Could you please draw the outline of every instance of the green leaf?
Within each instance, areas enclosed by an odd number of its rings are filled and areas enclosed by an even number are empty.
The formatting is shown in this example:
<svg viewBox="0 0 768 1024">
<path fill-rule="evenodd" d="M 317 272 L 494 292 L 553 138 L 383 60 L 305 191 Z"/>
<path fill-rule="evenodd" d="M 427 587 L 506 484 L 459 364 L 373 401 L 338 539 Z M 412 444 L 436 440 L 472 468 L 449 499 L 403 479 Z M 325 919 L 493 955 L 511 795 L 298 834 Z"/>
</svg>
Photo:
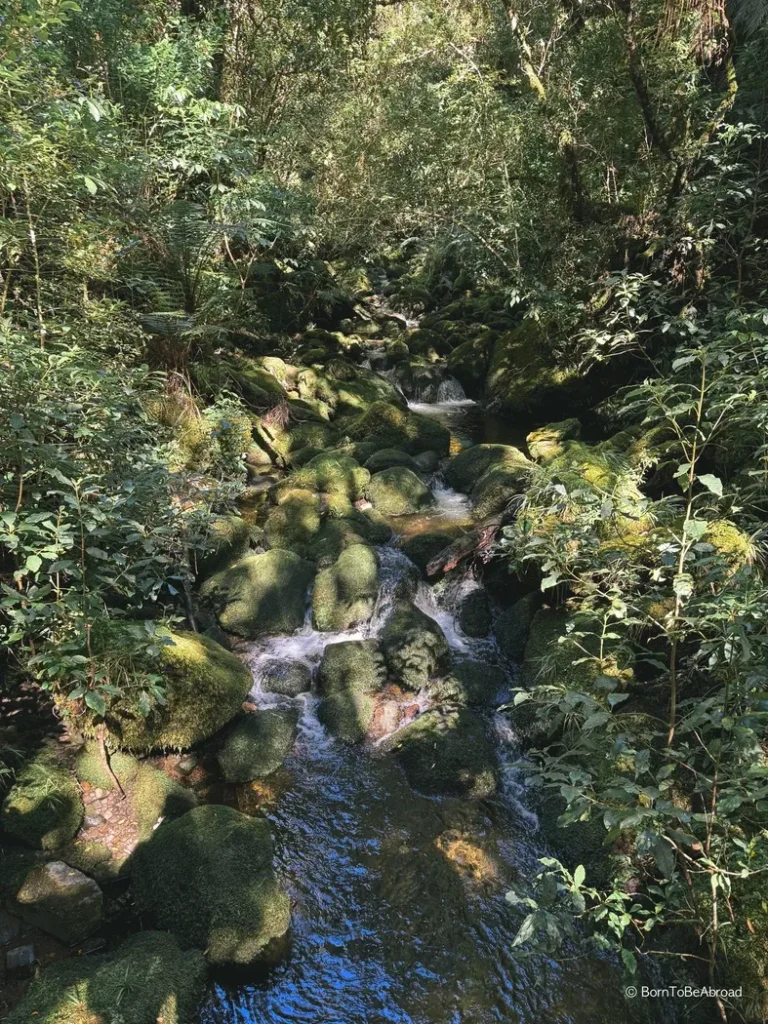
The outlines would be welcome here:
<svg viewBox="0 0 768 1024">
<path fill-rule="evenodd" d="M 585 880 L 586 874 L 584 866 L 580 864 L 576 868 L 574 872 L 574 886 L 579 889 L 583 884 Z"/>
<path fill-rule="evenodd" d="M 85 186 L 89 193 L 93 195 L 98 191 L 98 185 L 92 178 L 87 175 L 82 175 L 82 179 Z"/>
<path fill-rule="evenodd" d="M 42 564 L 42 559 L 37 555 L 32 554 L 27 557 L 26 562 L 26 568 L 29 572 L 36 573 L 40 568 Z"/>
<path fill-rule="evenodd" d="M 634 975 L 637 970 L 637 961 L 633 952 L 627 949 L 621 949 L 621 958 L 624 967 L 630 975 Z"/>
<path fill-rule="evenodd" d="M 102 717 L 105 715 L 106 709 L 106 705 L 104 697 L 95 691 L 91 690 L 86 692 L 84 697 L 86 705 L 98 715 Z"/>
<path fill-rule="evenodd" d="M 704 474 L 697 478 L 709 491 L 719 497 L 723 497 L 723 484 L 719 478 L 711 474 Z"/>
</svg>

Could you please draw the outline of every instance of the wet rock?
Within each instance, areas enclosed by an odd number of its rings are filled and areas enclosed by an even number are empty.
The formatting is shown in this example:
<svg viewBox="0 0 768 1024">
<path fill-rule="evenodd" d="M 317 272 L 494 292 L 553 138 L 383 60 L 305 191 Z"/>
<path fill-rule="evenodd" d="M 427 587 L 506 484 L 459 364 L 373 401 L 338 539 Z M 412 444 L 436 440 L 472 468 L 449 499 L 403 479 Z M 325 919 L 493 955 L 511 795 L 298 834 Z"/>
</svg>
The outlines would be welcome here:
<svg viewBox="0 0 768 1024">
<path fill-rule="evenodd" d="M 32 984 L 21 1003 L 6 1020 L 6 1024 L 98 1024 L 157 1024 L 188 1024 L 194 1017 L 205 988 L 206 966 L 204 957 L 196 950 L 181 951 L 172 937 L 165 933 L 145 931 L 131 937 L 111 954 L 74 957 L 47 967 Z"/>
<path fill-rule="evenodd" d="M 502 610 L 496 617 L 493 627 L 493 632 L 500 650 L 509 661 L 519 664 L 523 659 L 525 649 L 534 615 L 541 606 L 543 599 L 541 592 L 536 591 L 524 596 L 510 607 Z"/>
<path fill-rule="evenodd" d="M 456 661 L 449 676 L 430 682 L 428 689 L 432 700 L 442 705 L 465 706 L 489 706 L 496 700 L 505 683 L 505 675 L 502 669 L 496 665 L 469 659 Z"/>
<path fill-rule="evenodd" d="M 497 333 L 486 327 L 481 329 L 475 337 L 461 343 L 449 354 L 446 363 L 447 370 L 457 378 L 469 396 L 475 398 L 481 397 Z"/>
<path fill-rule="evenodd" d="M 393 739 L 394 752 L 404 769 L 409 782 L 414 788 L 430 795 L 445 794 L 479 799 L 491 796 L 496 790 L 496 763 L 494 747 L 485 732 L 482 721 L 467 708 L 447 711 L 432 710 L 425 713 L 398 732 Z"/>
<path fill-rule="evenodd" d="M 396 466 L 377 473 L 371 478 L 366 494 L 378 512 L 388 516 L 396 516 L 414 514 L 434 506 L 435 502 L 434 495 L 416 474 L 403 466 Z"/>
<path fill-rule="evenodd" d="M 280 694 L 284 696 L 295 697 L 311 689 L 312 673 L 308 666 L 300 662 L 287 662 L 274 660 L 266 663 L 263 667 L 261 675 L 262 688 L 266 691 Z"/>
<path fill-rule="evenodd" d="M 245 783 L 270 774 L 278 769 L 289 754 L 295 740 L 298 717 L 298 710 L 265 709 L 249 714 L 236 724 L 225 740 L 217 756 L 224 780 L 233 783 Z"/>
<path fill-rule="evenodd" d="M 426 474 L 431 473 L 436 471 L 440 462 L 440 457 L 437 452 L 430 450 L 418 453 L 412 458 L 419 472 Z"/>
<path fill-rule="evenodd" d="M 276 943 L 285 936 L 290 925 L 290 901 L 277 882 L 273 867 L 273 846 L 267 822 L 221 805 L 205 805 L 157 828 L 150 840 L 135 851 L 133 869 L 133 891 L 139 909 L 157 928 L 170 931 L 183 946 L 205 950 L 209 962 L 218 965 L 245 965 L 274 956 Z"/>
<path fill-rule="evenodd" d="M 313 567 L 291 551 L 275 549 L 262 554 L 251 555 L 210 578 L 201 589 L 201 595 L 217 608 L 220 625 L 227 631 L 249 639 L 268 634 L 291 633 L 302 626 L 306 607 L 307 589 L 313 575 Z"/>
<path fill-rule="evenodd" d="M 14 905 L 22 918 L 68 944 L 76 942 L 91 933 L 100 925 L 103 911 L 103 897 L 98 884 L 91 878 L 61 861 L 53 861 L 30 869 L 16 893 Z"/>
<path fill-rule="evenodd" d="M 422 572 L 426 573 L 427 566 L 438 554 L 451 545 L 456 538 L 456 534 L 442 530 L 426 530 L 406 538 L 402 543 L 402 549 L 411 561 L 415 563 Z"/>
<path fill-rule="evenodd" d="M 177 767 L 182 774 L 188 775 L 196 768 L 199 762 L 199 758 L 194 754 L 188 754 L 179 760 Z"/>
<path fill-rule="evenodd" d="M 380 691 L 386 679 L 386 668 L 377 642 L 373 640 L 349 641 L 328 645 L 325 649 L 318 676 L 319 689 L 323 698 L 319 710 L 320 719 L 333 735 L 346 742 L 353 743 L 361 741 L 366 736 L 374 714 L 375 706 L 374 695 Z"/>
<path fill-rule="evenodd" d="M 5 957 L 6 965 L 6 969 L 9 975 L 20 977 L 28 977 L 33 973 L 36 961 L 36 955 L 34 945 L 24 945 L 8 950 Z"/>
<path fill-rule="evenodd" d="M 491 630 L 492 618 L 488 596 L 483 588 L 478 587 L 469 592 L 462 600 L 458 612 L 458 624 L 465 635 L 475 638 L 481 638 L 487 636 Z"/>
<path fill-rule="evenodd" d="M 343 551 L 334 565 L 321 571 L 316 578 L 312 596 L 313 624 L 319 631 L 342 631 L 362 622 L 367 622 L 372 616 L 379 589 L 378 560 L 374 550 L 367 545 L 356 544 Z"/>
<path fill-rule="evenodd" d="M 408 689 L 418 691 L 432 676 L 441 675 L 450 667 L 450 648 L 443 632 L 437 622 L 409 602 L 399 601 L 382 634 L 381 646 L 387 665 L 395 679 Z"/>
</svg>

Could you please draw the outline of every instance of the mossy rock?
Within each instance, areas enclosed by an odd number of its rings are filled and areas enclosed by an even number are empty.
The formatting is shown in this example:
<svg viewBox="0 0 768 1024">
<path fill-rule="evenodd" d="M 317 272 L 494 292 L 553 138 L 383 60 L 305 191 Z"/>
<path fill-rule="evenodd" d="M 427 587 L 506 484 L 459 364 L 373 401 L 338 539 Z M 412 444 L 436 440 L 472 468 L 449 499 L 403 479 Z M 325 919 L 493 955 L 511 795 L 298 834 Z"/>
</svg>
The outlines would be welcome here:
<svg viewBox="0 0 768 1024">
<path fill-rule="evenodd" d="M 130 750 L 147 751 L 169 749 L 181 750 L 188 749 L 215 734 L 238 713 L 252 685 L 251 674 L 235 655 L 204 635 L 179 632 L 163 634 L 171 643 L 159 645 L 160 665 L 166 702 L 155 706 L 149 716 L 144 717 L 128 697 L 117 700 L 108 710 L 107 724 L 118 745 Z"/>
<path fill-rule="evenodd" d="M 564 453 L 565 441 L 578 439 L 581 431 L 581 426 L 578 419 L 570 418 L 565 420 L 549 424 L 531 432 L 527 435 L 526 440 L 531 457 L 535 460 L 543 463 Z"/>
<path fill-rule="evenodd" d="M 708 523 L 707 531 L 702 538 L 703 542 L 711 545 L 724 564 L 728 573 L 736 572 L 752 565 L 756 557 L 757 550 L 753 539 L 734 523 L 728 520 L 722 519 Z"/>
<path fill-rule="evenodd" d="M 523 453 L 513 446 L 498 444 L 480 444 L 464 450 L 449 461 L 445 469 L 444 474 L 447 483 L 456 490 L 468 493 L 472 492 L 486 474 L 493 471 L 517 473 L 523 481 L 534 467 Z"/>
<path fill-rule="evenodd" d="M 201 595 L 212 603 L 217 610 L 220 624 L 226 631 L 250 639 L 269 634 L 294 632 L 302 626 L 307 605 L 307 590 L 313 576 L 313 567 L 292 551 L 273 549 L 265 553 L 249 556 L 211 577 L 201 589 Z"/>
<path fill-rule="evenodd" d="M 315 628 L 323 632 L 331 632 L 345 630 L 359 623 L 368 621 L 372 616 L 379 590 L 378 559 L 373 549 L 367 545 L 357 544 L 345 549 L 334 564 L 317 575 L 312 595 L 313 623 Z"/>
<path fill-rule="evenodd" d="M 419 466 L 413 457 L 398 449 L 382 449 L 376 451 L 365 463 L 365 467 L 372 473 L 376 473 L 383 470 L 398 466 L 404 467 L 415 473 L 419 472 Z"/>
<path fill-rule="evenodd" d="M 322 452 L 334 447 L 338 440 L 338 433 L 333 427 L 318 417 L 316 421 L 302 422 L 289 421 L 284 427 L 278 422 L 268 422 L 263 417 L 255 427 L 258 443 L 276 460 L 286 465 L 291 465 L 294 454 L 306 448 L 312 448 Z"/>
<path fill-rule="evenodd" d="M 450 667 L 451 658 L 449 645 L 439 624 L 410 602 L 398 601 L 392 614 L 386 624 L 381 637 L 381 647 L 387 664 L 392 674 L 404 688 L 417 691 L 428 682 L 431 677 L 444 674 Z"/>
<path fill-rule="evenodd" d="M 57 860 L 37 865 L 29 870 L 15 892 L 12 908 L 23 920 L 43 930 L 68 945 L 78 942 L 94 932 L 101 924 L 103 912 L 103 895 L 97 883 L 81 871 L 61 861 Z"/>
<path fill-rule="evenodd" d="M 499 648 L 505 657 L 512 663 L 522 663 L 534 616 L 542 604 L 543 596 L 540 592 L 533 592 L 522 597 L 510 607 L 504 609 L 497 615 L 493 624 L 493 631 Z"/>
<path fill-rule="evenodd" d="M 186 469 L 200 472 L 222 470 L 231 472 L 233 465 L 240 462 L 253 445 L 252 423 L 250 415 L 244 410 L 213 406 L 203 411 L 182 415 L 174 425 L 174 444 L 170 459 L 171 471 Z"/>
<path fill-rule="evenodd" d="M 505 684 L 505 672 L 495 664 L 468 659 L 455 661 L 450 675 L 430 683 L 428 688 L 431 699 L 442 706 L 450 705 L 457 706 L 489 706 L 494 702 Z"/>
<path fill-rule="evenodd" d="M 197 571 L 200 576 L 206 576 L 228 564 L 245 556 L 249 551 L 251 526 L 246 520 L 237 515 L 215 516 L 209 523 L 209 530 L 203 553 L 197 557 Z"/>
<path fill-rule="evenodd" d="M 502 513 L 509 505 L 511 501 L 524 493 L 530 478 L 530 469 L 527 465 L 512 469 L 492 469 L 485 473 L 472 489 L 471 494 L 473 519 L 481 521 Z"/>
<path fill-rule="evenodd" d="M 55 746 L 46 746 L 21 770 L 3 802 L 0 814 L 0 824 L 5 832 L 32 847 L 49 851 L 59 849 L 69 842 L 77 832 L 83 819 L 83 806 L 79 788 L 69 769 L 59 759 Z"/>
<path fill-rule="evenodd" d="M 315 543 L 323 521 L 321 498 L 308 490 L 284 486 L 274 493 L 279 503 L 278 508 L 271 509 L 264 523 L 265 536 L 271 547 L 293 551 L 296 554 L 306 557 L 310 546 Z"/>
<path fill-rule="evenodd" d="M 392 366 L 401 361 L 408 359 L 410 352 L 408 344 L 403 340 L 398 338 L 391 341 L 386 345 L 386 356 L 388 364 Z"/>
<path fill-rule="evenodd" d="M 460 604 L 457 617 L 458 625 L 465 635 L 475 638 L 482 638 L 489 634 L 492 624 L 492 617 L 490 605 L 487 594 L 484 588 L 478 586 L 465 595 Z"/>
<path fill-rule="evenodd" d="M 367 496 L 379 513 L 389 516 L 396 516 L 414 514 L 433 507 L 435 503 L 435 498 L 431 491 L 415 473 L 402 466 L 396 466 L 377 473 L 372 476 L 367 489 Z"/>
<path fill-rule="evenodd" d="M 320 720 L 334 736 L 348 743 L 356 743 L 364 739 L 372 719 L 375 705 L 373 697 L 383 686 L 386 680 L 386 666 L 377 642 L 373 640 L 349 641 L 328 645 L 324 651 L 318 676 L 319 691 L 323 698 L 319 710 Z"/>
<path fill-rule="evenodd" d="M 264 664 L 261 671 L 260 681 L 263 689 L 267 692 L 271 692 L 290 697 L 294 697 L 311 690 L 312 676 L 311 668 L 301 662 L 288 662 L 275 659 Z"/>
<path fill-rule="evenodd" d="M 193 791 L 176 782 L 154 766 L 125 752 L 118 751 L 110 754 L 110 766 L 130 801 L 137 823 L 140 842 L 148 839 L 160 818 L 178 817 L 197 805 L 197 799 Z M 91 742 L 77 755 L 75 768 L 78 779 L 102 790 L 111 791 L 115 788 L 113 779 L 105 769 L 96 744 Z"/>
<path fill-rule="evenodd" d="M 432 449 L 442 456 L 447 455 L 450 447 L 450 432 L 434 419 L 407 410 L 390 403 L 378 401 L 372 404 L 351 426 L 349 433 L 353 440 L 375 440 L 379 447 L 401 449 L 412 455 Z"/>
<path fill-rule="evenodd" d="M 528 417 L 553 408 L 570 408 L 580 399 L 584 401 L 585 380 L 582 374 L 563 365 L 554 352 L 541 325 L 532 319 L 526 319 L 513 330 L 501 335 L 495 342 L 486 382 L 486 398 L 492 411 L 511 417 Z"/>
<path fill-rule="evenodd" d="M 496 759 L 493 745 L 487 736 L 481 719 L 468 709 L 459 708 L 446 711 L 433 710 L 427 712 L 402 728 L 396 735 L 393 747 L 398 761 L 402 764 L 409 782 L 413 788 L 430 795 L 450 795 L 467 798 L 481 799 L 492 796 L 496 789 Z"/>
<path fill-rule="evenodd" d="M 275 376 L 254 360 L 243 358 L 237 361 L 231 360 L 222 364 L 226 382 L 231 389 L 239 393 L 244 403 L 251 409 L 258 412 L 267 410 L 285 398 L 285 389 Z"/>
<path fill-rule="evenodd" d="M 488 328 L 484 328 L 474 337 L 457 345 L 448 356 L 446 363 L 447 371 L 459 381 L 469 397 L 478 398 L 482 395 L 497 333 Z"/>
<path fill-rule="evenodd" d="M 409 559 L 425 574 L 429 563 L 442 551 L 456 540 L 457 533 L 443 530 L 426 530 L 419 533 L 411 535 L 401 542 L 402 549 Z"/>
<path fill-rule="evenodd" d="M 599 641 L 596 635 L 600 625 L 588 616 L 577 614 L 571 617 L 566 611 L 543 608 L 536 612 L 531 623 L 529 637 L 526 644 L 521 679 L 524 686 L 530 688 L 537 685 L 555 683 L 574 691 L 589 693 L 594 691 L 597 683 L 610 682 L 616 690 L 625 689 L 633 679 L 633 670 L 624 654 L 619 662 L 612 651 L 613 644 L 609 640 L 604 646 L 602 663 L 598 658 Z M 572 641 L 567 639 L 575 631 L 585 634 Z M 560 642 L 560 637 L 566 637 L 565 642 Z"/>
<path fill-rule="evenodd" d="M 250 713 L 235 725 L 224 741 L 217 758 L 224 780 L 231 783 L 245 783 L 268 775 L 277 770 L 291 751 L 296 735 L 298 719 L 298 709 L 276 709 L 270 708 Z"/>
<path fill-rule="evenodd" d="M 164 932 L 145 931 L 129 938 L 112 954 L 74 957 L 49 966 L 36 978 L 22 1001 L 6 1020 L 6 1024 L 91 1024 L 128 1024 L 192 1024 L 205 990 L 207 970 L 204 956 L 196 950 L 182 951 L 172 936 Z"/>
<path fill-rule="evenodd" d="M 290 925 L 290 901 L 277 882 L 273 867 L 273 846 L 268 824 L 264 819 L 250 817 L 224 805 L 205 805 L 159 827 L 148 842 L 139 847 L 133 857 L 132 888 L 137 907 L 158 928 L 170 931 L 182 946 L 203 949 L 211 963 L 221 966 L 246 965 L 271 956 L 276 942 L 285 936 Z"/>
<path fill-rule="evenodd" d="M 362 467 L 351 457 L 333 452 L 326 452 L 311 459 L 290 477 L 291 486 L 310 490 L 342 495 L 352 502 L 356 501 L 363 497 L 370 478 L 370 472 Z"/>
<path fill-rule="evenodd" d="M 353 509 L 348 515 L 340 517 L 329 517 L 324 519 L 321 527 L 307 550 L 307 557 L 315 562 L 319 568 L 326 568 L 333 565 L 344 551 L 353 546 L 371 544 L 375 545 L 385 543 L 391 536 L 391 529 L 388 525 L 373 518 L 369 512 L 363 513 Z"/>
</svg>

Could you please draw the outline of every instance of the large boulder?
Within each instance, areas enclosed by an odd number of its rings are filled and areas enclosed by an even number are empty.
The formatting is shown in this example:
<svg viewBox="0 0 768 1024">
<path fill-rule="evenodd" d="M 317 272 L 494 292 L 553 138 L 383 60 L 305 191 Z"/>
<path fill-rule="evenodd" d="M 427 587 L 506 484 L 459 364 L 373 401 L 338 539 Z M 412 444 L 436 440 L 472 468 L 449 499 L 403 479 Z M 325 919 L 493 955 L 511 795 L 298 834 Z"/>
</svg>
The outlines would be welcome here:
<svg viewBox="0 0 768 1024">
<path fill-rule="evenodd" d="M 435 419 L 403 409 L 389 403 L 376 401 L 350 426 L 349 435 L 356 440 L 375 441 L 380 448 L 399 448 L 412 455 L 429 450 L 437 451 L 441 455 L 447 455 L 450 447 L 450 432 Z"/>
<path fill-rule="evenodd" d="M 323 504 L 320 496 L 307 489 L 290 487 L 276 492 L 278 503 L 277 507 L 271 509 L 264 523 L 265 536 L 270 546 L 274 549 L 288 550 L 306 558 L 310 547 L 314 542 L 323 522 Z"/>
<path fill-rule="evenodd" d="M 318 676 L 319 691 L 323 697 L 319 711 L 320 718 L 332 734 L 346 742 L 357 743 L 365 737 L 374 713 L 374 696 L 383 686 L 386 680 L 386 667 L 377 643 L 373 640 L 360 641 L 349 641 L 329 645 L 325 648 Z"/>
<path fill-rule="evenodd" d="M 446 711 L 430 710 L 402 728 L 395 736 L 393 746 L 396 755 L 405 770 L 409 783 L 417 790 L 432 795 L 450 795 L 473 798 L 487 798 L 496 790 L 496 764 L 494 747 L 486 734 L 481 719 L 465 707 Z"/>
<path fill-rule="evenodd" d="M 430 682 L 428 689 L 431 700 L 443 706 L 447 705 L 462 706 L 487 706 L 493 703 L 505 687 L 506 679 L 504 671 L 498 666 L 492 663 L 470 659 L 457 660 L 452 669 L 450 675 Z"/>
<path fill-rule="evenodd" d="M 6 1024 L 114 1024 L 191 1024 L 205 990 L 207 969 L 203 955 L 197 950 L 182 951 L 172 936 L 164 932 L 143 931 L 129 938 L 114 952 L 104 955 L 76 956 L 49 966 L 38 975 L 21 1002 L 6 1019 Z"/>
<path fill-rule="evenodd" d="M 443 632 L 438 623 L 410 602 L 400 600 L 397 604 L 382 633 L 381 646 L 388 668 L 400 684 L 409 690 L 419 691 L 431 677 L 444 674 L 450 667 L 450 648 Z"/>
<path fill-rule="evenodd" d="M 441 552 L 450 546 L 457 539 L 457 531 L 451 532 L 444 530 L 424 530 L 405 538 L 401 543 L 402 549 L 409 559 L 425 574 L 429 563 Z"/>
<path fill-rule="evenodd" d="M 491 630 L 492 620 L 490 605 L 487 593 L 484 588 L 477 586 L 468 591 L 463 597 L 459 606 L 457 618 L 458 624 L 464 634 L 474 638 L 486 637 Z"/>
<path fill-rule="evenodd" d="M 502 653 L 510 662 L 518 663 L 523 660 L 533 618 L 544 599 L 540 591 L 535 591 L 522 597 L 511 606 L 503 609 L 498 613 L 493 624 L 493 632 L 498 646 Z"/>
<path fill-rule="evenodd" d="M 500 471 L 517 474 L 521 481 L 525 480 L 534 466 L 520 450 L 512 446 L 499 444 L 480 444 L 464 450 L 449 461 L 444 472 L 446 482 L 455 489 L 470 494 L 486 474 L 495 471 Z"/>
<path fill-rule="evenodd" d="M 292 633 L 303 625 L 307 601 L 307 591 L 313 576 L 313 567 L 292 551 L 274 549 L 264 553 L 249 556 L 211 577 L 201 588 L 201 595 L 216 607 L 220 624 L 226 631 L 251 639 L 267 634 Z"/>
<path fill-rule="evenodd" d="M 416 460 L 405 452 L 398 449 L 382 449 L 375 452 L 371 456 L 365 463 L 365 467 L 372 473 L 376 473 L 397 466 L 402 466 L 414 472 L 419 472 L 419 466 Z"/>
<path fill-rule="evenodd" d="M 0 822 L 5 832 L 33 847 L 49 851 L 58 849 L 71 840 L 78 830 L 83 818 L 83 805 L 78 785 L 66 766 L 62 764 L 54 747 L 47 746 L 22 769 L 3 801 Z"/>
<path fill-rule="evenodd" d="M 584 376 L 576 370 L 565 367 L 550 345 L 543 329 L 537 321 L 527 318 L 513 330 L 503 334 L 495 341 L 486 382 L 486 399 L 492 411 L 511 417 L 530 417 L 554 409 L 570 411 L 584 394 Z"/>
<path fill-rule="evenodd" d="M 150 840 L 135 851 L 133 867 L 133 892 L 138 909 L 159 929 L 170 931 L 182 946 L 203 949 L 211 963 L 221 966 L 246 965 L 273 955 L 276 943 L 286 935 L 290 925 L 290 901 L 277 882 L 273 867 L 273 846 L 268 824 L 264 819 L 249 817 L 224 805 L 207 805 L 196 808 L 176 820 L 160 825 Z"/>
<path fill-rule="evenodd" d="M 217 756 L 223 777 L 228 783 L 243 783 L 269 775 L 280 767 L 290 752 L 296 736 L 298 713 L 296 709 L 280 709 L 270 708 L 250 713 L 236 724 L 225 740 Z"/>
<path fill-rule="evenodd" d="M 252 685 L 252 675 L 236 656 L 206 636 L 183 632 L 168 632 L 157 637 L 168 642 L 159 644 L 159 669 L 163 677 L 165 704 L 156 703 L 147 716 L 128 691 L 125 696 L 117 699 L 107 711 L 107 725 L 118 743 L 127 749 L 146 751 L 168 749 L 187 749 L 215 734 L 237 714 Z"/>
<path fill-rule="evenodd" d="M 402 466 L 396 466 L 377 473 L 371 478 L 367 491 L 367 496 L 379 513 L 389 516 L 396 516 L 414 514 L 431 508 L 435 503 L 434 495 L 418 476 L 411 470 Z"/>
<path fill-rule="evenodd" d="M 62 861 L 51 861 L 33 867 L 26 874 L 14 895 L 13 910 L 27 922 L 44 930 L 67 945 L 77 942 L 93 932 L 101 923 L 103 908 L 103 896 L 98 884 L 91 878 Z"/>
<path fill-rule="evenodd" d="M 311 690 L 312 672 L 308 665 L 298 661 L 285 661 L 274 659 L 263 665 L 261 669 L 260 680 L 263 690 L 289 697 L 295 697 L 304 692 Z"/>
<path fill-rule="evenodd" d="M 297 488 L 342 495 L 352 502 L 362 498 L 371 473 L 362 467 L 350 456 L 333 452 L 326 452 L 313 458 L 290 476 L 290 485 Z"/>
<path fill-rule="evenodd" d="M 366 544 L 356 544 L 345 549 L 333 565 L 319 573 L 315 582 L 312 598 L 313 622 L 316 629 L 328 632 L 345 630 L 358 623 L 368 621 L 372 616 L 379 589 L 378 560 L 374 550 Z"/>
</svg>

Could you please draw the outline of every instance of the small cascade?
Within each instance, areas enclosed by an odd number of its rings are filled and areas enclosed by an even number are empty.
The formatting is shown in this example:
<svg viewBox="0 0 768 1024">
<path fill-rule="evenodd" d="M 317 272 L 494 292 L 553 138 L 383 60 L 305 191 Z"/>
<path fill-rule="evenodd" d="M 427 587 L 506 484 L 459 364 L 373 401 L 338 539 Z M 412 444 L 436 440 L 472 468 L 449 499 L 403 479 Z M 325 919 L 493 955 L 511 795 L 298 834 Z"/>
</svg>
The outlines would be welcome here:
<svg viewBox="0 0 768 1024">
<path fill-rule="evenodd" d="M 438 385 L 436 396 L 436 404 L 453 403 L 457 402 L 462 403 L 467 403 L 467 396 L 462 386 L 459 381 L 452 377 L 447 377 Z"/>
<path fill-rule="evenodd" d="M 431 489 L 436 501 L 439 517 L 447 521 L 453 521 L 461 523 L 468 522 L 471 517 L 471 502 L 468 496 L 457 491 L 447 485 L 439 473 L 430 482 Z"/>
</svg>

